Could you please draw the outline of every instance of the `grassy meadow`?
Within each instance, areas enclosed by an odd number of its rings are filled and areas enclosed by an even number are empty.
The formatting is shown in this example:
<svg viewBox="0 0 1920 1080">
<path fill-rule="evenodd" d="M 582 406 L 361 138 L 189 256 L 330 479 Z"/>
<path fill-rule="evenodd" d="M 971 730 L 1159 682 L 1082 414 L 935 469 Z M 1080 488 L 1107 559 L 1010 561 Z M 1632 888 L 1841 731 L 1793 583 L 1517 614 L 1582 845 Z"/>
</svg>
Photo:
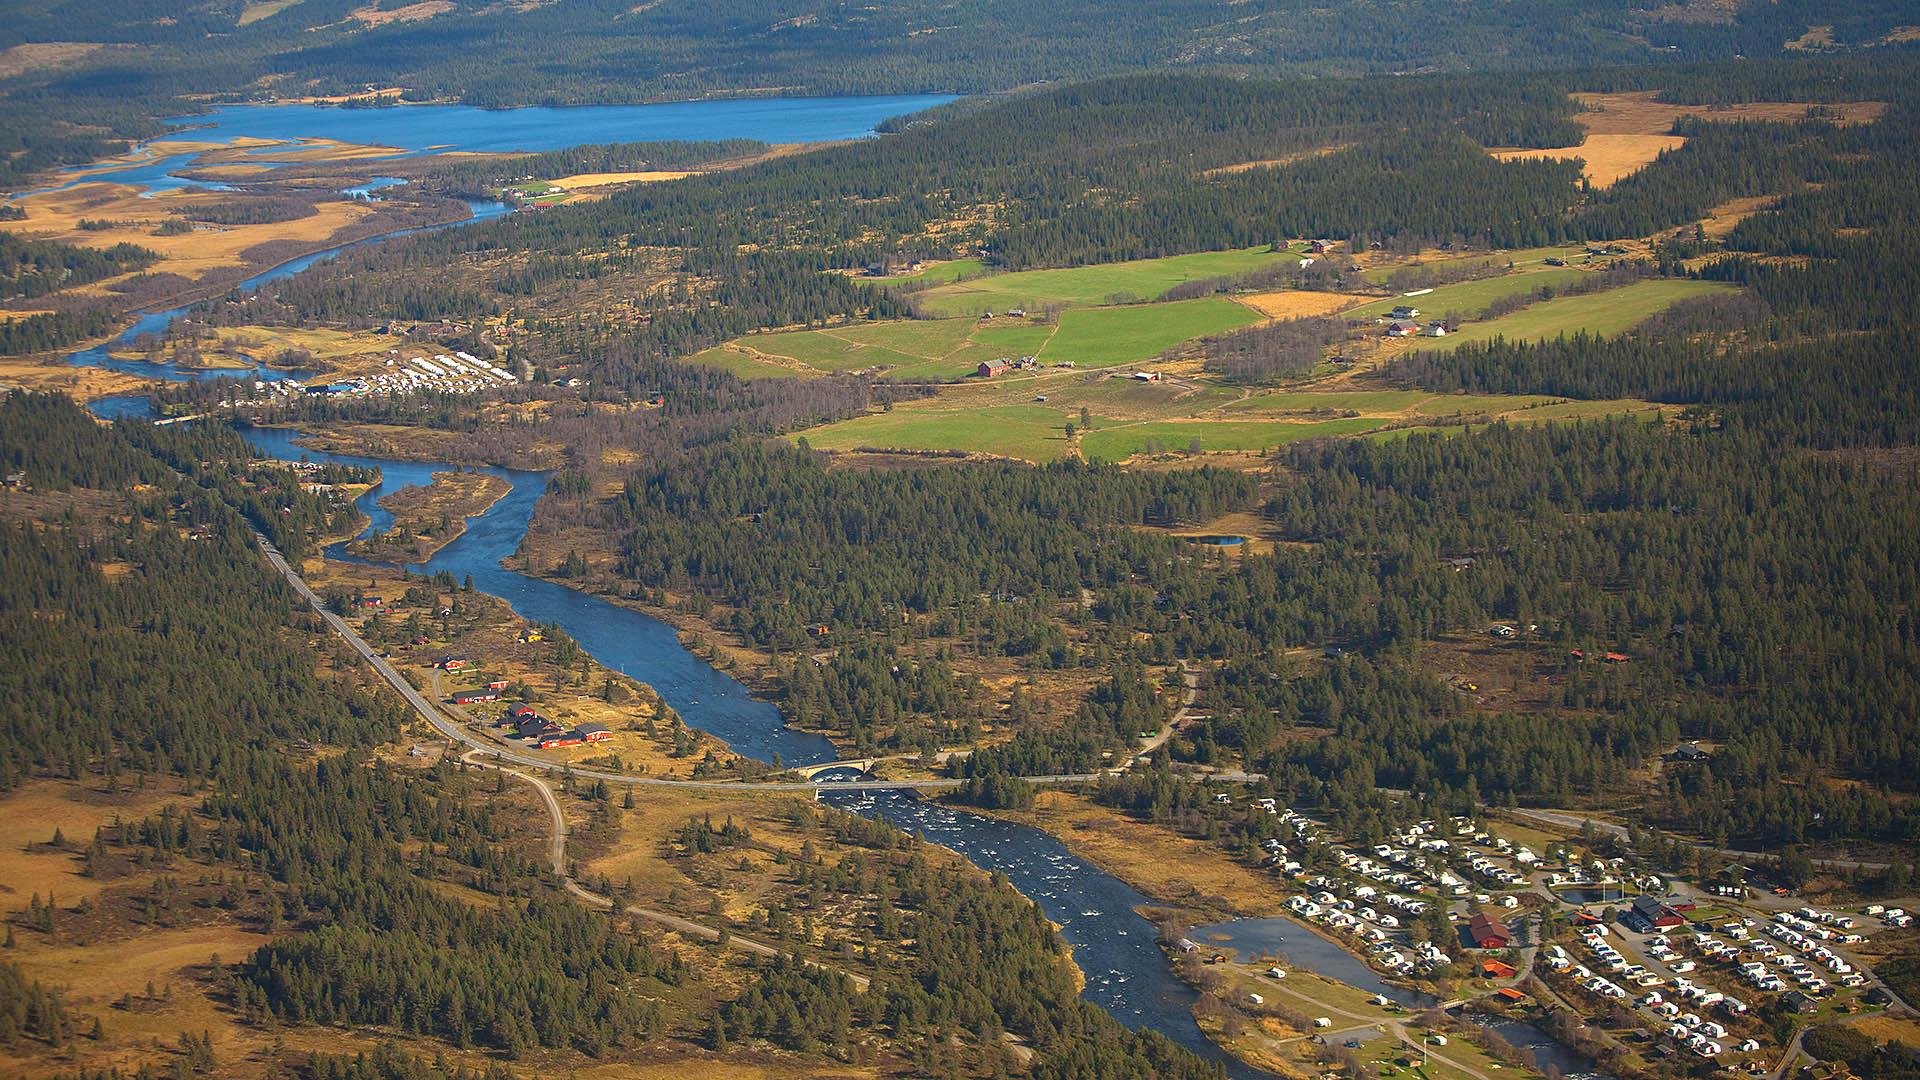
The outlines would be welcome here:
<svg viewBox="0 0 1920 1080">
<path fill-rule="evenodd" d="M 1491 321 L 1467 323 L 1445 338 L 1420 342 L 1421 349 L 1447 350 L 1469 342 L 1485 342 L 1500 337 L 1509 340 L 1549 340 L 1560 335 L 1581 332 L 1605 336 L 1618 335 L 1684 299 L 1720 292 L 1734 292 L 1734 286 L 1714 282 L 1679 279 L 1656 279 L 1637 282 L 1615 289 L 1542 301 Z"/>
<path fill-rule="evenodd" d="M 1245 249 L 1191 254 L 1078 267 L 988 274 L 939 286 L 918 294 L 924 310 L 933 315 L 956 316 L 1003 312 L 1011 308 L 1037 309 L 1048 305 L 1095 306 L 1111 304 L 1118 298 L 1154 301 L 1174 286 L 1189 280 L 1242 274 L 1286 262 L 1298 262 L 1297 251 L 1275 252 L 1261 246 Z M 924 272 L 930 274 L 959 264 L 942 264 Z"/>
</svg>

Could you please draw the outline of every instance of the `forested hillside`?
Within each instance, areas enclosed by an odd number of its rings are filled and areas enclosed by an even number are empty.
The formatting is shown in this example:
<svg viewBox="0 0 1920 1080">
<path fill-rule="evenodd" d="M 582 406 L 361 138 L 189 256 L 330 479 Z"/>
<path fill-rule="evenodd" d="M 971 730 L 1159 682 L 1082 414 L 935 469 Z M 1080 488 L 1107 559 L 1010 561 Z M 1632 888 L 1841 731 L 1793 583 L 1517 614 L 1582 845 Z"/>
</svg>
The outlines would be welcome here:
<svg viewBox="0 0 1920 1080">
<path fill-rule="evenodd" d="M 176 983 L 73 1001 L 9 964 L 0 969 L 6 1051 L 37 1075 L 104 1060 L 183 1075 L 502 1076 L 489 1057 L 540 1073 L 619 1062 L 786 1052 L 785 1063 L 832 1070 L 854 1060 L 904 1074 L 928 1069 L 1037 1076 L 1214 1077 L 1218 1071 L 1155 1034 L 1131 1032 L 1084 1000 L 1048 920 L 1012 887 L 889 827 L 791 802 L 790 819 L 810 837 L 786 887 L 856 914 L 873 983 L 864 989 L 836 968 L 784 956 L 727 970 L 725 937 L 711 953 L 595 909 L 560 887 L 527 823 L 546 814 L 502 773 L 399 751 L 413 712 L 370 679 L 260 557 L 253 529 L 268 526 L 290 552 L 343 527 L 345 511 L 323 487 L 368 479 L 338 468 L 304 474 L 254 459 L 243 441 L 221 425 L 101 427 L 67 398 L 16 393 L 0 401 L 0 465 L 26 477 L 0 499 L 0 685 L 9 739 L 0 745 L 0 796 L 62 807 L 146 806 L 70 836 L 51 823 L 21 855 L 57 859 L 56 888 L 11 905 L 6 934 L 9 959 L 112 979 L 154 940 L 243 942 L 242 955 L 194 952 L 177 991 L 202 1003 L 178 1041 L 128 1040 L 150 1015 L 175 1016 Z M 619 811 L 605 785 L 577 792 L 563 779 L 561 796 L 591 843 L 617 840 Z M 374 1040 L 403 1039 L 423 1060 L 383 1043 L 373 1055 L 334 1056 Z M 1004 1034 L 1032 1050 L 1030 1060 L 1008 1054 Z M 731 824 L 720 833 L 729 845 L 746 840 Z M 470 1065 L 424 1064 L 454 1054 Z"/>
<path fill-rule="evenodd" d="M 14 5 L 0 33 L 0 48 L 28 44 L 0 76 L 8 178 L 113 152 L 114 140 L 154 135 L 158 119 L 188 110 L 190 97 L 213 94 L 239 100 L 382 92 L 374 101 L 454 99 L 485 106 L 683 99 L 719 92 L 854 94 L 934 91 L 975 93 L 1147 68 L 1216 68 L 1319 77 L 1332 73 L 1544 67 L 1777 55 L 1812 26 L 1827 26 L 1837 47 L 1875 45 L 1909 19 L 1893 0 L 1847 5 L 1821 0 L 1721 9 L 1703 21 L 1681 8 L 1650 9 L 1619 0 L 1596 4 L 1467 8 L 1443 3 L 1322 7 L 1275 1 L 1227 10 L 1205 0 L 1116 8 L 1082 0 L 1044 13 L 1007 0 L 958 8 L 925 0 L 858 8 L 813 1 L 635 4 L 622 0 L 507 6 L 464 0 L 427 7 L 339 0 L 252 4 L 236 0 L 100 5 L 71 1 Z"/>
<path fill-rule="evenodd" d="M 881 138 L 614 193 L 610 197 L 360 251 L 269 289 L 250 306 L 209 305 L 205 321 L 376 324 L 385 318 L 526 320 L 525 350 L 535 361 L 632 392 L 653 388 L 655 365 L 763 327 L 899 318 L 912 310 L 913 296 L 844 273 L 879 262 L 976 257 L 990 270 L 1083 265 L 1275 244 L 1299 236 L 1329 237 L 1352 251 L 1602 243 L 1685 227 L 1720 204 L 1818 182 L 1866 183 L 1907 120 L 1843 127 L 1816 117 L 1794 122 L 1683 120 L 1685 143 L 1611 188 L 1581 183 L 1577 161 L 1492 158 L 1485 146 L 1556 146 L 1580 141 L 1572 85 L 1640 85 L 1632 75 L 1614 71 L 1493 78 L 1475 75 L 1282 82 L 1195 76 L 1123 77 L 936 109 Z M 1909 54 L 1745 65 L 1741 100 L 1857 100 L 1871 96 L 1867 69 L 1898 79 L 1914 68 Z M 634 299 L 582 308 L 571 289 L 607 290 L 624 272 L 649 283 Z M 1683 101 L 1717 100 L 1684 68 L 1663 95 Z M 1332 260 L 1301 277 L 1306 288 L 1353 287 Z M 440 182 L 457 191 L 472 180 L 458 170 Z"/>
</svg>

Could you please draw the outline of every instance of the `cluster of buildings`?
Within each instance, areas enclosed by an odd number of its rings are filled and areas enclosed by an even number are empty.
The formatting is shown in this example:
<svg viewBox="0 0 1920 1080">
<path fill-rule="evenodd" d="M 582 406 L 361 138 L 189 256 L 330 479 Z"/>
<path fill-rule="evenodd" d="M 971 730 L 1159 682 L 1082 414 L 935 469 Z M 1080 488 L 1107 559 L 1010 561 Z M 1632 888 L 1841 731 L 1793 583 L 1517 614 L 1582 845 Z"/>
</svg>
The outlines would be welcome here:
<svg viewBox="0 0 1920 1080">
<path fill-rule="evenodd" d="M 981 361 L 976 368 L 976 376 L 982 378 L 993 378 L 1013 370 L 1031 371 L 1037 369 L 1039 362 L 1032 356 L 1021 356 L 1016 359 L 1003 357 L 987 361 Z"/>
<path fill-rule="evenodd" d="M 569 729 L 550 719 L 541 715 L 531 706 L 524 704 L 508 706 L 499 725 L 509 728 L 514 736 L 540 749 L 548 749 L 597 743 L 611 740 L 614 734 L 604 726 L 596 723 L 588 723 Z"/>
<path fill-rule="evenodd" d="M 1444 321 L 1436 320 L 1423 324 L 1417 321 L 1420 314 L 1419 309 L 1406 305 L 1399 305 L 1394 308 L 1390 314 L 1381 320 L 1385 326 L 1384 335 L 1388 337 L 1402 338 L 1415 336 L 1430 337 L 1444 337 L 1449 331 Z"/>
<path fill-rule="evenodd" d="M 1701 922 L 1688 927 L 1683 904 L 1642 895 L 1623 913 L 1620 924 L 1642 934 L 1647 963 L 1637 963 L 1611 941 L 1613 932 L 1597 918 L 1582 914 L 1577 932 L 1600 970 L 1576 963 L 1558 944 L 1542 950 L 1542 961 L 1599 997 L 1621 1000 L 1638 991 L 1632 1005 L 1677 1048 L 1711 1059 L 1729 1050 L 1728 1025 L 1750 1013 L 1750 1006 L 1738 997 L 1699 981 L 1702 966 L 1717 968 L 1762 994 L 1777 994 L 1779 1007 L 1790 1013 L 1812 1013 L 1838 986 L 1856 989 L 1867 988 L 1868 977 L 1826 942 L 1859 943 L 1853 917 L 1807 907 L 1774 913 L 1767 922 L 1736 916 L 1716 926 Z M 1761 1043 L 1746 1038 L 1730 1048 L 1737 1052 L 1758 1051 Z M 1890 1000 L 1882 991 L 1865 990 L 1865 1000 L 1872 1005 Z M 1702 1019 L 1706 1012 L 1718 1013 L 1721 1019 Z"/>
<path fill-rule="evenodd" d="M 401 361 L 396 350 L 390 350 L 395 354 L 384 361 L 385 371 L 369 376 L 357 376 L 329 382 L 306 383 L 292 378 L 271 381 L 255 380 L 249 394 L 220 401 L 222 408 L 248 408 L 279 403 L 299 397 L 365 396 L 375 394 L 401 395 L 424 392 L 470 394 L 519 382 L 515 375 L 461 350 L 451 355 L 419 356 Z"/>
</svg>

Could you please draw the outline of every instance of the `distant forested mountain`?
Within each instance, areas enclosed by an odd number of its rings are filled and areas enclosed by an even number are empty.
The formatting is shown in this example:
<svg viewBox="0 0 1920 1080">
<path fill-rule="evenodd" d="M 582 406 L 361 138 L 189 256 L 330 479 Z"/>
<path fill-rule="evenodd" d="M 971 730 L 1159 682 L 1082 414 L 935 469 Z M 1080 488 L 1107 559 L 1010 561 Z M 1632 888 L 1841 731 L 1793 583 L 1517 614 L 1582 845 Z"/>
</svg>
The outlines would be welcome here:
<svg viewBox="0 0 1920 1080">
<path fill-rule="evenodd" d="M 855 5 L 808 0 L 631 3 L 624 0 L 505 5 L 477 0 L 406 5 L 397 0 L 305 0 L 273 5 L 231 0 L 150 0 L 121 4 L 13 1 L 0 8 L 0 116 L 1 184 L 37 168 L 92 157 L 118 139 L 153 134 L 155 119 L 183 109 L 183 95 L 211 94 L 248 99 L 393 90 L 406 99 L 453 98 L 484 106 L 682 99 L 715 93 L 856 94 L 932 91 L 978 93 L 1131 70 L 1212 68 L 1315 77 L 1357 73 L 1554 67 L 1775 55 L 1814 26 L 1827 27 L 1834 49 L 1879 44 L 1912 16 L 1900 0 L 1802 0 L 1726 7 L 1683 4 L 1652 8 L 1629 1 L 1458 4 L 1440 0 L 1319 5 L 1302 0 L 1173 0 L 1128 6 L 1076 0 L 1043 6 L 1015 0 L 956 5 L 927 0 Z M 85 43 L 99 49 L 48 48 L 46 43 Z"/>
</svg>

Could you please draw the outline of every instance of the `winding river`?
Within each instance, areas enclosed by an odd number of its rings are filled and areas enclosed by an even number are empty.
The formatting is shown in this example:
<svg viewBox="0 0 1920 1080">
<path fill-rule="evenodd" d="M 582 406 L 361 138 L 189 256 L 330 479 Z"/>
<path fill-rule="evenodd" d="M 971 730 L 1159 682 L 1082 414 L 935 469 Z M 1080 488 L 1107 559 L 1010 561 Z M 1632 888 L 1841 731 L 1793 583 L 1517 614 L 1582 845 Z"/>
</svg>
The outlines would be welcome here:
<svg viewBox="0 0 1920 1080">
<path fill-rule="evenodd" d="M 969 813 L 900 792 L 834 792 L 829 783 L 822 797 L 846 809 L 883 820 L 959 852 L 979 866 L 1004 874 L 1057 924 L 1087 979 L 1084 995 L 1130 1026 L 1154 1028 L 1242 1080 L 1267 1076 L 1225 1055 L 1201 1033 L 1191 1016 L 1197 993 L 1173 976 L 1152 924 L 1135 912 L 1151 902 L 1124 883 L 1076 857 L 1052 836 L 1033 828 Z M 683 647 L 672 627 L 650 616 L 518 571 L 517 551 L 548 478 L 544 473 L 485 468 L 511 485 L 510 492 L 468 523 L 464 533 L 414 570 L 430 573 L 445 571 L 506 602 L 524 619 L 561 626 L 601 663 L 649 684 L 688 722 L 721 738 L 742 754 L 797 765 L 833 760 L 839 755 L 828 739 L 787 728 L 778 709 Z M 1245 919 L 1196 932 L 1230 939 L 1246 951 L 1283 951 L 1291 964 L 1416 1004 L 1422 1003 L 1383 983 L 1356 958 L 1295 922 Z M 377 499 L 406 486 L 431 483 L 431 473 L 465 467 L 337 454 L 300 447 L 292 430 L 254 428 L 245 432 L 251 443 L 270 456 L 377 468 L 383 479 L 356 504 L 370 520 L 367 532 L 383 531 L 393 520 Z M 70 361 L 178 381 L 235 374 L 113 359 L 101 345 L 71 354 Z M 96 413 L 110 419 L 151 417 L 147 398 L 127 395 L 93 402 Z M 279 266 L 243 284 L 243 290 L 284 278 L 354 245 L 344 245 Z M 114 344 L 128 343 L 139 333 L 162 331 L 183 309 L 146 314 Z M 423 109 L 367 110 L 345 118 L 356 125 L 394 115 L 414 123 Z M 506 206 L 475 203 L 473 221 L 499 216 Z M 355 130 L 353 140 L 405 146 L 399 139 Z M 1580 1066 L 1576 1060 L 1544 1056 L 1570 1073 Z M 700 137 L 717 138 L 742 132 L 701 130 Z M 257 378 L 285 378 L 262 368 Z M 252 123 L 269 114 L 245 113 Z"/>
</svg>

